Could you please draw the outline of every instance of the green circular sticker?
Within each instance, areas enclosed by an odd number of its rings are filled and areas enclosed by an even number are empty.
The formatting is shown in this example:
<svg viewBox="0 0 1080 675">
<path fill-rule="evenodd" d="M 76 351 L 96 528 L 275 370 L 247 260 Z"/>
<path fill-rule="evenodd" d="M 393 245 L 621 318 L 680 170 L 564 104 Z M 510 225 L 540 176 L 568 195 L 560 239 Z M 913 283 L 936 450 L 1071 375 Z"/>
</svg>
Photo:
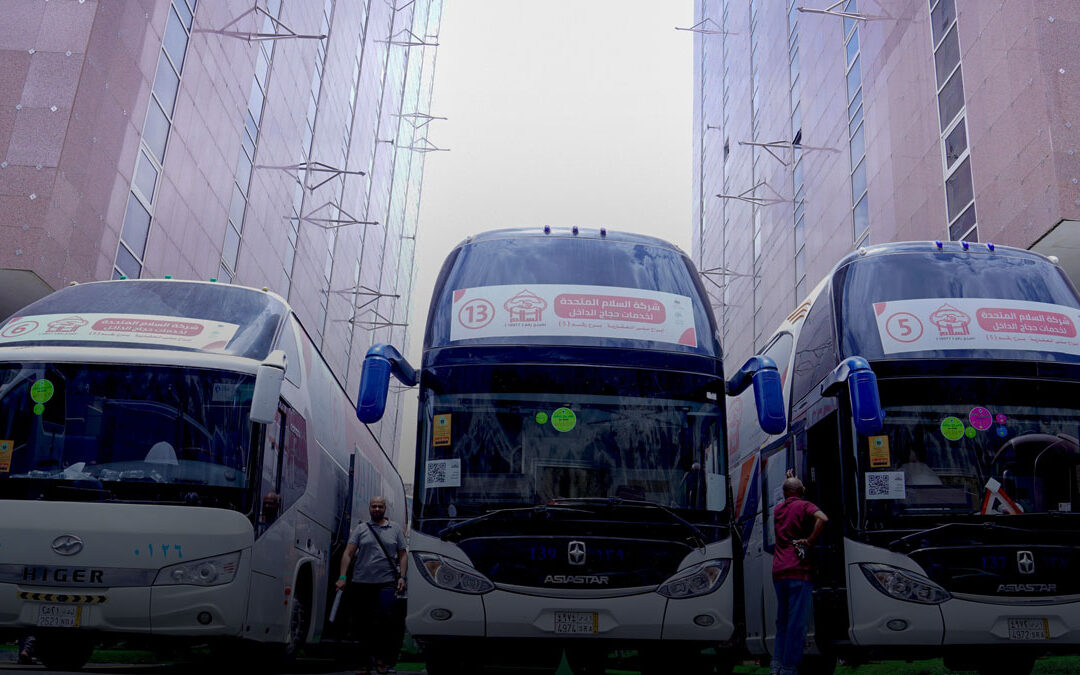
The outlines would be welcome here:
<svg viewBox="0 0 1080 675">
<path fill-rule="evenodd" d="M 977 431 L 973 426 L 967 426 L 965 430 L 965 436 L 969 438 L 975 438 Z"/>
<path fill-rule="evenodd" d="M 32 384 L 30 390 L 30 395 L 33 400 L 38 403 L 46 403 L 53 397 L 55 390 L 53 383 L 46 379 L 40 379 Z"/>
<path fill-rule="evenodd" d="M 35 415 L 42 415 L 45 409 L 45 407 L 42 403 L 38 403 L 33 407 L 33 411 Z"/>
<path fill-rule="evenodd" d="M 551 416 L 551 422 L 553 427 L 560 432 L 566 432 L 572 430 L 576 424 L 576 414 L 569 408 L 562 407 L 554 411 Z"/>
<path fill-rule="evenodd" d="M 953 441 L 958 440 L 964 436 L 965 430 L 965 426 L 959 418 L 952 416 L 943 419 L 940 426 L 941 432 L 946 439 Z"/>
<path fill-rule="evenodd" d="M 535 419 L 537 423 L 542 425 L 547 423 L 549 418 L 546 412 L 539 412 L 535 414 Z"/>
</svg>

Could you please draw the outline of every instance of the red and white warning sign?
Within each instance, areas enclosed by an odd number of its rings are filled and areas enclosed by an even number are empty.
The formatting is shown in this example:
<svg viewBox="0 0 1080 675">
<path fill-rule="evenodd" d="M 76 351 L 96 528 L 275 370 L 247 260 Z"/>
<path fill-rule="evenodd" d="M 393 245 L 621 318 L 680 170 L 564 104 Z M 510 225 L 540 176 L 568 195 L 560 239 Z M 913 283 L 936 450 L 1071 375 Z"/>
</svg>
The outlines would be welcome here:
<svg viewBox="0 0 1080 675">
<path fill-rule="evenodd" d="M 874 303 L 874 309 L 884 354 L 930 350 L 960 350 L 983 349 L 1042 351 L 1080 354 L 1080 310 L 1060 305 L 1012 300 L 975 298 L 929 298 Z"/>
<path fill-rule="evenodd" d="M 629 288 L 577 285 L 538 284 L 489 286 L 454 291 L 451 332 L 451 341 L 474 338 L 526 336 L 576 336 L 643 340 L 697 346 L 693 305 L 690 297 L 669 293 Z"/>
<path fill-rule="evenodd" d="M 137 343 L 174 346 L 205 350 L 219 350 L 225 347 L 239 329 L 237 324 L 182 317 L 126 314 L 82 313 L 70 314 L 35 315 L 31 317 L 15 317 L 0 332 L 0 343 L 34 340 L 49 341 L 132 342 Z"/>
<path fill-rule="evenodd" d="M 990 477 L 986 485 L 986 490 L 980 513 L 984 515 L 991 514 L 1008 514 L 1017 515 L 1023 513 L 1023 508 L 1010 498 L 1004 491 L 1000 482 Z"/>
</svg>

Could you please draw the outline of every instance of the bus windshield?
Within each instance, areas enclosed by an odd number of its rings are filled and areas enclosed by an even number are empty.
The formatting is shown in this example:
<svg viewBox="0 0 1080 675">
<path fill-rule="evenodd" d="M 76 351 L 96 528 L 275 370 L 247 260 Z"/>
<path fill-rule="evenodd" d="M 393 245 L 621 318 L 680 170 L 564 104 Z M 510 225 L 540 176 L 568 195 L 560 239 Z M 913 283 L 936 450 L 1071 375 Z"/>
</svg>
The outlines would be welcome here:
<svg viewBox="0 0 1080 675">
<path fill-rule="evenodd" d="M 251 455 L 251 426 L 248 417 L 255 377 L 236 373 L 174 367 L 59 363 L 0 363 L 0 499 L 83 499 L 177 503 L 247 510 Z"/>
<path fill-rule="evenodd" d="M 490 393 L 431 394 L 426 400 L 422 414 L 418 515 L 428 518 L 470 517 L 496 509 L 544 504 L 557 499 L 604 498 L 654 502 L 666 507 L 720 511 L 725 508 L 726 492 L 722 430 L 722 408 L 704 395 L 682 398 L 658 388 L 617 394 L 547 393 L 532 391 L 498 391 Z"/>
<path fill-rule="evenodd" d="M 1002 333 L 994 344 L 975 337 L 995 330 L 993 324 L 984 324 L 975 310 L 984 305 L 991 311 L 996 308 L 1030 308 L 1063 316 L 1074 316 L 1080 300 L 1059 267 L 1028 254 L 1000 251 L 994 254 L 939 253 L 913 252 L 873 256 L 856 260 L 838 269 L 834 278 L 838 316 L 844 317 L 840 327 L 842 357 L 858 355 L 868 359 L 891 358 L 979 358 L 992 357 L 1016 359 L 1073 361 L 1080 360 L 1075 347 L 1064 349 L 1047 341 L 1021 340 L 1014 333 L 1037 333 L 1038 326 Z M 940 310 L 921 321 L 910 314 L 920 302 L 930 302 L 929 308 Z M 949 338 L 932 344 L 917 338 L 933 336 Z M 890 335 L 889 345 L 883 342 Z"/>
<path fill-rule="evenodd" d="M 868 521 L 885 525 L 893 518 L 918 515 L 966 514 L 989 517 L 1080 512 L 1080 384 L 1045 380 L 959 377 L 929 381 L 924 379 L 881 380 L 882 402 L 887 414 L 882 435 L 860 438 L 858 465 L 860 474 L 858 484 Z"/>
</svg>

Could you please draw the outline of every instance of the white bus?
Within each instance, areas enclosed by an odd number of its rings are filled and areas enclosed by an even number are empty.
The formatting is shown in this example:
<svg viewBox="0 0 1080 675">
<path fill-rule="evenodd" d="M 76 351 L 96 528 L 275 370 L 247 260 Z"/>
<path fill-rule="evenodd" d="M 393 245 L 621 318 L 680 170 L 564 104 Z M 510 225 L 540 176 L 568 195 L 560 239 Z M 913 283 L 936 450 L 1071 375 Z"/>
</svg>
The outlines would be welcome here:
<svg viewBox="0 0 1080 675">
<path fill-rule="evenodd" d="M 731 567 L 734 552 L 724 439 L 724 392 L 754 386 L 760 425 L 778 432 L 784 427 L 778 370 L 769 361 L 753 360 L 726 383 L 714 319 L 693 263 L 674 246 L 653 237 L 575 228 L 500 229 L 474 236 L 451 251 L 436 284 L 428 320 L 420 375 L 416 475 L 410 546 L 408 629 L 423 647 L 429 674 L 475 673 L 481 665 L 519 663 L 556 667 L 563 652 L 576 675 L 604 673 L 609 651 L 636 649 L 645 673 L 669 673 L 674 663 L 686 674 L 732 668 L 739 634 L 733 618 L 737 583 Z M 390 373 L 412 386 L 418 377 L 395 351 L 375 346 L 365 362 L 358 413 L 368 423 L 380 417 Z"/>
<path fill-rule="evenodd" d="M 252 648 L 277 656 L 291 656 L 302 644 L 323 638 L 333 584 L 355 504 L 362 510 L 370 496 L 385 495 L 391 519 L 404 523 L 404 493 L 400 477 L 368 429 L 355 419 L 352 403 L 283 299 L 267 291 L 212 283 L 169 280 L 118 280 L 75 285 L 40 299 L 0 325 L 0 569 L 0 630 L 9 635 L 36 634 L 39 658 L 50 668 L 78 668 L 89 658 L 96 643 L 113 639 L 186 640 Z"/>
<path fill-rule="evenodd" d="M 1080 337 L 1080 297 L 1060 268 L 1047 258 L 1027 251 L 965 242 L 911 242 L 876 246 L 853 253 L 841 261 L 781 325 L 763 350 L 782 368 L 790 424 L 783 434 L 768 436 L 757 431 L 746 401 L 731 401 L 729 444 L 736 498 L 736 523 L 743 536 L 746 643 L 750 653 L 764 657 L 774 650 L 776 603 L 772 582 L 773 514 L 787 469 L 793 469 L 807 484 L 807 497 L 830 517 L 812 557 L 815 566 L 814 615 L 808 638 L 807 672 L 830 672 L 837 656 L 852 664 L 868 658 L 905 659 L 943 657 L 947 666 L 1010 674 L 1029 672 L 1039 654 L 1080 651 Z"/>
</svg>

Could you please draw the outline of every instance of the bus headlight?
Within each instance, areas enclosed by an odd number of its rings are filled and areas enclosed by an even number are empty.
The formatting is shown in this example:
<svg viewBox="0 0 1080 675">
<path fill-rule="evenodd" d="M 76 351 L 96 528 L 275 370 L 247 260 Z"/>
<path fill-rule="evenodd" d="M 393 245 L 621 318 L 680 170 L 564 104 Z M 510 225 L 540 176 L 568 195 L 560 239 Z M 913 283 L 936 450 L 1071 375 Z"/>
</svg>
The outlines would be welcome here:
<svg viewBox="0 0 1080 675">
<path fill-rule="evenodd" d="M 724 559 L 717 559 L 704 562 L 679 572 L 659 586 L 657 592 L 669 598 L 676 599 L 695 597 L 709 593 L 722 584 L 730 569 L 731 561 Z"/>
<path fill-rule="evenodd" d="M 456 562 L 452 563 L 438 554 L 414 552 L 413 556 L 418 568 L 427 581 L 438 587 L 457 592 L 469 594 L 483 594 L 494 590 L 494 584 L 477 571 L 461 563 Z"/>
<path fill-rule="evenodd" d="M 185 585 L 208 586 L 230 583 L 235 577 L 238 569 L 241 552 L 237 551 L 229 554 L 195 560 L 165 567 L 159 571 L 154 581 L 154 585 Z"/>
<path fill-rule="evenodd" d="M 951 599 L 951 595 L 943 588 L 926 578 L 913 572 L 888 565 L 876 563 L 860 563 L 859 566 L 869 581 L 881 592 L 892 597 L 905 601 L 923 604 L 939 604 Z"/>
</svg>

